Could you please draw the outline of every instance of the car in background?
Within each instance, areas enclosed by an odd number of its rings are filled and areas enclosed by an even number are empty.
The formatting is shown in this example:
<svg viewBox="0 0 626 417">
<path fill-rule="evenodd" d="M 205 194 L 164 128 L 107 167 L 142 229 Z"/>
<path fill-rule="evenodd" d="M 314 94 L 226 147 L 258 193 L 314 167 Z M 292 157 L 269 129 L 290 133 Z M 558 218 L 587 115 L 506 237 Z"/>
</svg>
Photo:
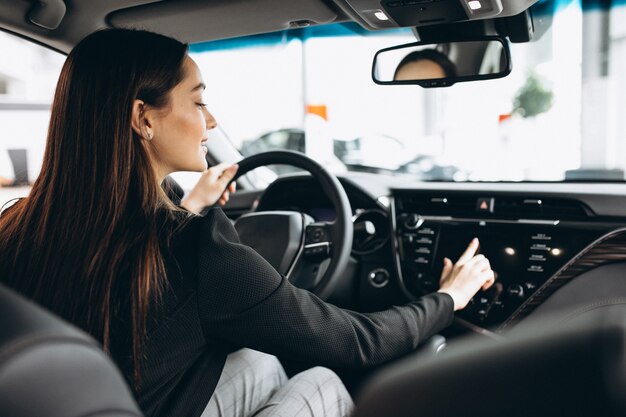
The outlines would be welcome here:
<svg viewBox="0 0 626 417">
<path fill-rule="evenodd" d="M 464 181 L 468 179 L 468 174 L 451 165 L 439 164 L 435 157 L 427 155 L 416 156 L 411 159 L 406 160 L 410 155 L 402 142 L 387 135 L 370 135 L 349 140 L 333 139 L 333 153 L 346 167 L 350 171 L 395 174 L 407 174 L 416 180 L 431 181 Z M 305 153 L 306 139 L 304 131 L 300 129 L 280 129 L 263 135 L 253 140 L 243 142 L 239 150 L 243 156 L 250 156 L 257 153 L 278 150 L 291 150 Z M 283 165 L 270 167 L 279 175 L 291 172 L 297 172 L 297 169 Z"/>
</svg>

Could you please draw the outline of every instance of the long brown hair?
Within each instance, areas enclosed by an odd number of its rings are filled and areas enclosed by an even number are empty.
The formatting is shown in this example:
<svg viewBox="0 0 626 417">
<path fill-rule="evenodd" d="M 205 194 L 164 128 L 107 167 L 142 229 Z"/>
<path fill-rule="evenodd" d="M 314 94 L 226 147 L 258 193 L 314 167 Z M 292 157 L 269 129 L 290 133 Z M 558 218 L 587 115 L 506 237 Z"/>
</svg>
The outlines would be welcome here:
<svg viewBox="0 0 626 417">
<path fill-rule="evenodd" d="M 110 328 L 113 317 L 123 303 L 130 303 L 130 317 L 126 318 L 132 325 L 133 380 L 139 389 L 141 346 L 146 334 L 147 317 L 151 308 L 160 297 L 166 281 L 164 262 L 161 254 L 159 229 L 162 213 L 174 210 L 159 185 L 143 141 L 131 128 L 132 104 L 138 98 L 154 108 L 168 108 L 168 93 L 184 78 L 182 66 L 187 50 L 186 45 L 174 39 L 144 31 L 113 29 L 96 32 L 83 39 L 70 53 L 63 67 L 55 93 L 42 169 L 28 197 L 21 200 L 0 216 L 0 280 L 92 334 L 103 343 L 105 350 L 109 349 L 111 338 Z"/>
</svg>

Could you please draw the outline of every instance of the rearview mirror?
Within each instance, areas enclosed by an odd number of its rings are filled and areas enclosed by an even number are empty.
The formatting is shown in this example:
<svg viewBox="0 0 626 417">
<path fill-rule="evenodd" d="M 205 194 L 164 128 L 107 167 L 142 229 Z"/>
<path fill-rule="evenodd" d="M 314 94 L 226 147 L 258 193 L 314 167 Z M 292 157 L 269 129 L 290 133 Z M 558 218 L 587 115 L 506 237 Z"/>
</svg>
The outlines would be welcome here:
<svg viewBox="0 0 626 417">
<path fill-rule="evenodd" d="M 472 40 L 453 41 L 444 43 L 434 43 L 420 42 L 391 47 L 378 51 L 374 57 L 372 72 L 372 78 L 376 84 L 386 85 L 416 84 L 426 88 L 450 86 L 458 82 L 492 79 L 504 77 L 511 72 L 511 62 L 508 44 L 504 39 L 495 36 Z"/>
</svg>

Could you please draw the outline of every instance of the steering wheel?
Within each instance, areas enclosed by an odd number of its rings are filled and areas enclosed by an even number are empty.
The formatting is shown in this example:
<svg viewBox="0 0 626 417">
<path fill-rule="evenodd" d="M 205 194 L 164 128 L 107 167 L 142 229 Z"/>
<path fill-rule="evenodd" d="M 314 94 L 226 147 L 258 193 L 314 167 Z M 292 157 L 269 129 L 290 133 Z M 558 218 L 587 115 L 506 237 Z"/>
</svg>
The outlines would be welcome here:
<svg viewBox="0 0 626 417">
<path fill-rule="evenodd" d="M 283 164 L 300 168 L 311 174 L 320 184 L 323 191 L 334 207 L 336 218 L 332 221 L 315 221 L 310 215 L 296 211 L 265 211 L 248 213 L 239 217 L 235 223 L 241 242 L 253 248 L 275 268 L 295 285 L 312 292 L 323 299 L 328 298 L 343 275 L 349 259 L 352 245 L 353 228 L 351 207 L 344 189 L 335 176 L 318 163 L 300 152 L 288 151 L 270 151 L 248 157 L 238 162 L 239 168 L 234 180 L 259 167 L 268 165 Z"/>
</svg>

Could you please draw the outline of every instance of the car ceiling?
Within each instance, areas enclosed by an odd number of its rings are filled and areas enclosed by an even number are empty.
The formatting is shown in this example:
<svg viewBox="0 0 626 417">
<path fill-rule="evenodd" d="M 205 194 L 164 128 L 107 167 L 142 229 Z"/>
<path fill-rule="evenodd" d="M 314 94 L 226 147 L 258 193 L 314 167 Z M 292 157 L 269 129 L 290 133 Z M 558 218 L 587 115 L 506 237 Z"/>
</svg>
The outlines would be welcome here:
<svg viewBox="0 0 626 417">
<path fill-rule="evenodd" d="M 188 0 L 166 1 L 140 0 L 79 0 L 65 1 L 67 10 L 58 28 L 50 30 L 39 27 L 29 21 L 28 15 L 35 2 L 24 0 L 0 0 L 0 26 L 10 31 L 39 41 L 61 51 L 67 52 L 79 41 L 88 34 L 96 30 L 109 27 L 128 27 L 141 28 L 177 37 L 181 40 L 189 42 L 218 39 L 251 34 L 264 33 L 289 28 L 292 21 L 308 20 L 320 24 L 350 20 L 334 3 L 317 0 Z"/>
<path fill-rule="evenodd" d="M 450 23 L 455 18 L 445 10 L 459 9 L 459 5 L 467 9 L 467 0 L 439 0 L 428 7 L 421 1 L 336 0 L 127 0 L 0 0 L 0 28 L 41 43 L 63 52 L 67 52 L 84 37 L 95 30 L 110 27 L 140 28 L 172 36 L 189 43 L 271 32 L 307 25 L 319 25 L 337 22 L 354 21 L 369 31 L 399 26 L 393 19 L 382 21 L 373 18 L 375 11 L 384 8 L 388 15 L 402 16 L 402 21 L 411 20 L 411 26 L 421 26 L 420 13 L 436 14 L 440 17 L 439 21 Z M 472 20 L 509 16 L 519 13 L 531 6 L 536 0 L 480 0 L 486 5 L 484 15 L 466 15 L 462 20 Z M 41 20 L 34 15 L 36 9 L 47 17 L 57 14 L 57 23 L 41 28 Z"/>
</svg>

